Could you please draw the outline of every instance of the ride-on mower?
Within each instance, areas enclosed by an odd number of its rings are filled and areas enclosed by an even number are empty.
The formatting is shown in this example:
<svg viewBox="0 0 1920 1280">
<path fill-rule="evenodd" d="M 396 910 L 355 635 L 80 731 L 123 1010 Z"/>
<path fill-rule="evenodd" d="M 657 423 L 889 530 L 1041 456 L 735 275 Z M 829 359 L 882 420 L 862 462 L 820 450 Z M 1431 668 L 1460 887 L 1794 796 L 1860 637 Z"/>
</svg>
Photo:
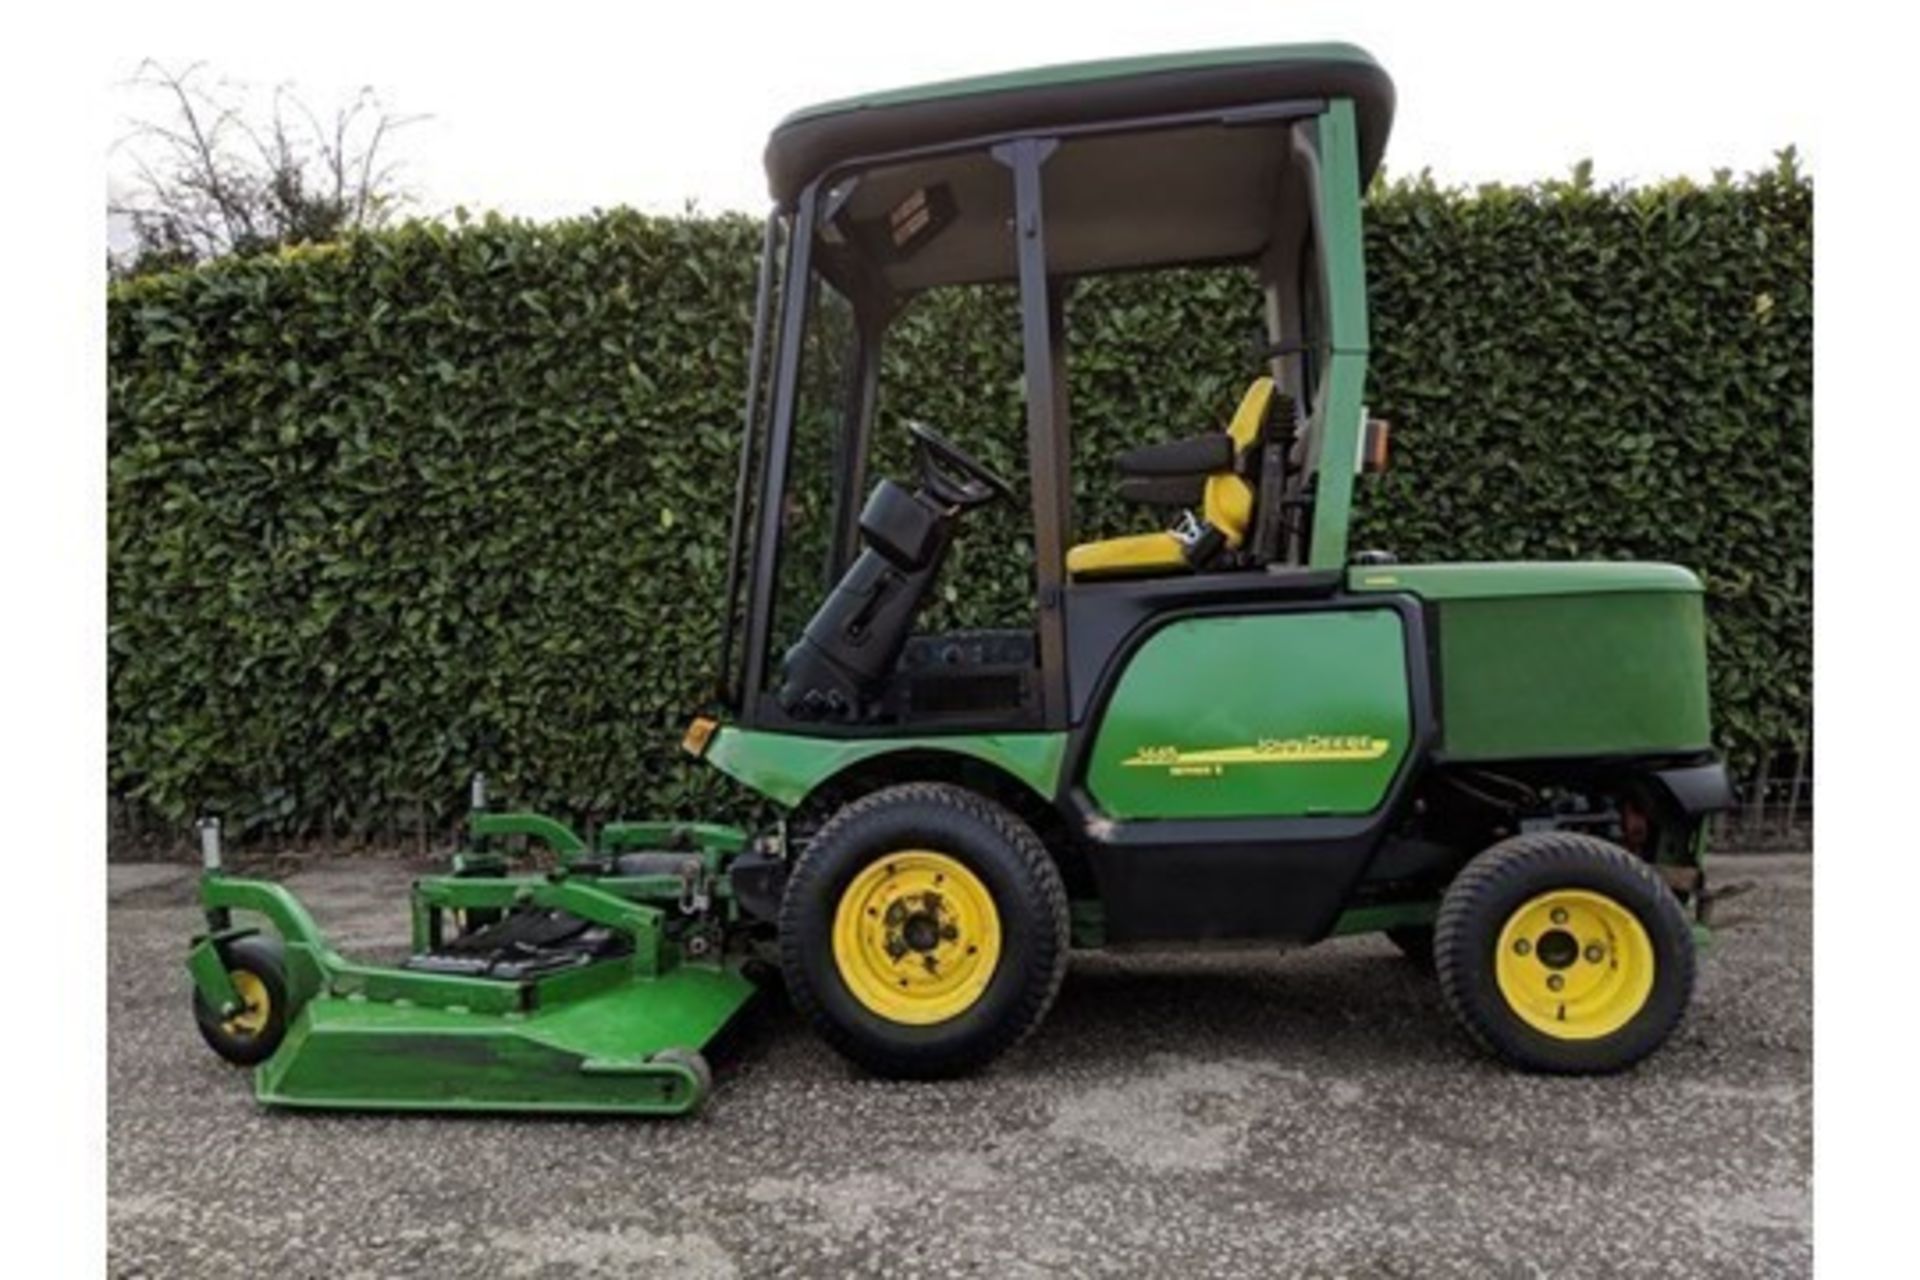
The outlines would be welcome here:
<svg viewBox="0 0 1920 1280">
<path fill-rule="evenodd" d="M 888 1076 L 939 1077 L 983 1067 L 1040 1024 L 1074 947 L 1315 940 L 1378 931 L 1436 976 L 1445 1003 L 1475 1041 L 1522 1069 L 1592 1073 L 1628 1067 L 1664 1042 L 1688 1004 L 1708 897 L 1701 866 L 1706 817 L 1732 798 L 1709 736 L 1702 587 L 1686 569 L 1650 563 L 1410 563 L 1348 546 L 1355 478 L 1386 464 L 1386 429 L 1362 408 L 1369 347 L 1360 194 L 1382 158 L 1394 102 L 1390 79 L 1359 49 L 1323 44 L 1124 59 L 963 80 L 827 104 L 788 117 L 765 152 L 774 208 L 763 239 L 714 713 L 694 718 L 683 747 L 781 808 L 784 820 L 760 833 L 697 823 L 614 823 L 586 839 L 555 820 L 473 804 L 472 846 L 412 889 L 413 956 L 386 968 L 340 958 L 285 888 L 225 875 L 211 828 L 201 895 L 209 924 L 189 956 L 200 1028 L 222 1057 L 255 1065 L 258 1096 L 284 1105 L 685 1112 L 710 1088 L 700 1051 L 750 997 L 754 965 L 776 967 L 802 1018 L 860 1067 Z M 1223 428 L 1140 422 L 1140 446 L 1117 460 L 1119 494 L 1163 513 L 1148 532 L 1074 542 L 1068 292 L 1088 276 L 1231 265 L 1263 292 L 1267 327 Z M 887 334 L 924 294 L 998 288 L 1017 316 L 1025 423 L 958 424 L 1023 463 L 1017 484 L 936 427 L 906 420 L 881 433 Z M 1023 567 L 1030 583 L 1017 624 L 921 631 L 967 584 L 935 585 L 963 555 Z M 504 848 L 514 837 L 547 846 L 546 869 L 516 871 Z M 882 474 L 910 443 L 918 475 Z"/>
</svg>

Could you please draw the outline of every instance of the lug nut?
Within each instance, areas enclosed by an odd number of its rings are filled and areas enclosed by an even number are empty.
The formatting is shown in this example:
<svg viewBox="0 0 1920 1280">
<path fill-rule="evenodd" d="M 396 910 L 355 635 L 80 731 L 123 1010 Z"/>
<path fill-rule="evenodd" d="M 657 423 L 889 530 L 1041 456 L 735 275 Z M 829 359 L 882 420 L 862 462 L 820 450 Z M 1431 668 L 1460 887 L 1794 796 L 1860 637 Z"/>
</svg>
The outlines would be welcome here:
<svg viewBox="0 0 1920 1280">
<path fill-rule="evenodd" d="M 1532 948 L 1529 940 L 1524 938 L 1517 940 L 1514 944 L 1514 951 L 1516 955 L 1525 956 L 1531 953 Z"/>
<path fill-rule="evenodd" d="M 1585 957 L 1589 963 L 1599 964 L 1605 957 L 1605 950 L 1599 943 L 1588 945 L 1585 952 Z"/>
<path fill-rule="evenodd" d="M 1558 924 L 1563 924 L 1567 922 L 1568 914 L 1564 908 L 1555 908 L 1550 912 L 1550 917 L 1553 923 Z"/>
<path fill-rule="evenodd" d="M 1564 986 L 1564 978 L 1558 974 L 1553 974 L 1548 976 L 1547 983 L 1549 989 L 1556 992 L 1560 991 Z"/>
</svg>

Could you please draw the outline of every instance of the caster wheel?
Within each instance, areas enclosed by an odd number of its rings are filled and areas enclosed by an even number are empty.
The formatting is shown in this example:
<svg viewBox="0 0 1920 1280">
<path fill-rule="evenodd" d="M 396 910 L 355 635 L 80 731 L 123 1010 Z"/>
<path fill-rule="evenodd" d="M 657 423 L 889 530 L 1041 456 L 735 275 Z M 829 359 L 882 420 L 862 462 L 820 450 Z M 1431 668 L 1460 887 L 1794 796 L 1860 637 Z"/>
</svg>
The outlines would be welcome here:
<svg viewBox="0 0 1920 1280">
<path fill-rule="evenodd" d="M 671 1047 L 655 1053 L 649 1061 L 656 1063 L 677 1065 L 686 1068 L 697 1078 L 696 1096 L 689 1110 L 699 1108 L 712 1093 L 713 1077 L 710 1065 L 701 1053 L 694 1050 L 676 1047 Z"/>
<path fill-rule="evenodd" d="M 222 945 L 220 953 L 243 1009 L 227 1017 L 211 1006 L 196 988 L 193 998 L 194 1016 L 201 1036 L 219 1057 L 236 1065 L 256 1065 L 271 1056 L 284 1038 L 291 1010 L 283 947 L 275 940 L 253 935 Z"/>
</svg>

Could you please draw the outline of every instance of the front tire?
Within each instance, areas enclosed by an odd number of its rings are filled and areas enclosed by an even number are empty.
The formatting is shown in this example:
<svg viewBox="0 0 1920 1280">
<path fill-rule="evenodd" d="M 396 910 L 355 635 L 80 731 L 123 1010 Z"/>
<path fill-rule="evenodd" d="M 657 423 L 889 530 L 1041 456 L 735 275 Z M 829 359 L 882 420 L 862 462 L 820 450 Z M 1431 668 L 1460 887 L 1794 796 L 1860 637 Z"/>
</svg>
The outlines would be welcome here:
<svg viewBox="0 0 1920 1280">
<path fill-rule="evenodd" d="M 1069 926 L 1066 894 L 1053 861 L 1032 830 L 1002 806 L 963 788 L 947 784 L 915 783 L 886 788 L 848 804 L 830 819 L 796 862 L 783 894 L 779 929 L 782 973 L 795 1006 L 818 1033 L 843 1055 L 878 1075 L 899 1078 L 946 1078 L 981 1068 L 1029 1034 L 1050 1007 L 1065 971 Z"/>
<path fill-rule="evenodd" d="M 1543 831 L 1503 840 L 1471 860 L 1445 893 L 1435 927 L 1434 954 L 1441 992 L 1457 1021 L 1481 1046 L 1522 1069 L 1561 1074 L 1607 1073 L 1628 1068 L 1661 1046 L 1679 1023 L 1691 998 L 1696 968 L 1691 929 L 1677 899 L 1651 867 L 1624 849 L 1591 836 Z"/>
</svg>

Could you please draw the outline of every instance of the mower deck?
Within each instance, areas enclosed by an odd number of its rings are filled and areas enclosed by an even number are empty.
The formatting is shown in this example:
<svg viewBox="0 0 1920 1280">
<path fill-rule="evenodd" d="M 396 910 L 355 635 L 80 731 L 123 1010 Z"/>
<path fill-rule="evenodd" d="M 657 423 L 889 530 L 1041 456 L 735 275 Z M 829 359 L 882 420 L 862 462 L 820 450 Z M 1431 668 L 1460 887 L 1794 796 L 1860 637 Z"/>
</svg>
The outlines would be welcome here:
<svg viewBox="0 0 1920 1280">
<path fill-rule="evenodd" d="M 256 1095 L 266 1104 L 314 1108 L 683 1114 L 699 1107 L 709 1086 L 702 1070 L 676 1051 L 706 1045 L 752 996 L 754 986 L 734 969 L 681 966 L 653 979 L 614 974 L 602 980 L 595 970 L 622 968 L 620 961 L 604 961 L 535 983 L 501 983 L 531 1004 L 531 1012 L 482 1012 L 463 1007 L 426 1007 L 399 1000 L 320 996 L 305 1005 L 278 1051 L 255 1072 Z M 584 978 L 606 983 L 600 990 L 569 997 L 564 991 Z"/>
<path fill-rule="evenodd" d="M 742 970 L 746 957 L 721 948 L 711 922 L 732 907 L 715 897 L 720 853 L 744 842 L 732 828 L 631 824 L 616 833 L 624 852 L 592 849 L 563 827 L 532 815 L 475 814 L 476 833 L 530 835 L 562 855 L 562 866 L 545 874 L 506 875 L 504 861 L 486 852 L 456 854 L 453 874 L 423 877 L 412 886 L 413 954 L 399 966 L 362 965 L 336 953 L 296 896 L 280 884 L 229 876 L 220 869 L 217 825 L 208 827 L 201 900 L 210 926 L 187 958 L 198 998 L 213 1026 L 245 1026 L 261 1053 L 228 1052 L 232 1061 L 257 1063 L 254 1090 L 264 1104 L 311 1108 L 683 1114 L 699 1108 L 712 1084 L 701 1052 L 756 991 Z M 263 957 L 257 929 L 234 927 L 235 912 L 263 919 L 278 942 Z M 242 954 L 272 973 L 240 976 Z"/>
</svg>

